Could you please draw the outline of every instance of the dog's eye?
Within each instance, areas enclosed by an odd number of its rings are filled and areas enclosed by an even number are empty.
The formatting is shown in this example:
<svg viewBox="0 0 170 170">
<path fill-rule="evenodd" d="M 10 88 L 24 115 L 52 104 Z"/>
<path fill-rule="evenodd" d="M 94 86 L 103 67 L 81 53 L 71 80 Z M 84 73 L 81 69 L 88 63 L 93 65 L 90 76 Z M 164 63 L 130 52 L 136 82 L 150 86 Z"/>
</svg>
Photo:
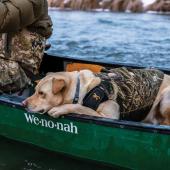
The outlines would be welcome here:
<svg viewBox="0 0 170 170">
<path fill-rule="evenodd" d="M 46 98 L 44 97 L 46 96 L 44 92 L 40 91 L 38 93 L 42 98 Z"/>
</svg>

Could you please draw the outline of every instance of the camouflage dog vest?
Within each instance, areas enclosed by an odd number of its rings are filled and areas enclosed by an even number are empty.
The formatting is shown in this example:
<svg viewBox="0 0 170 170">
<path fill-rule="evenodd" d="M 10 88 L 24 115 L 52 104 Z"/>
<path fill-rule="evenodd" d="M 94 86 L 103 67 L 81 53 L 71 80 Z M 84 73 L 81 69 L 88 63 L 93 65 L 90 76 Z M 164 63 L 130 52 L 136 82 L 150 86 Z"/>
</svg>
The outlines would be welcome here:
<svg viewBox="0 0 170 170">
<path fill-rule="evenodd" d="M 151 108 L 152 105 L 156 97 L 163 79 L 164 77 L 164 73 L 158 70 L 152 69 L 130 69 L 123 67 L 119 68 L 111 69 L 104 69 L 102 73 L 96 74 L 96 76 L 101 78 L 101 83 L 98 88 L 97 93 L 92 89 L 93 92 L 93 97 L 97 98 L 98 95 L 94 96 L 94 94 L 99 94 L 100 98 L 100 93 L 101 93 L 99 89 L 102 89 L 106 95 L 102 97 L 105 98 L 105 101 L 109 99 L 109 100 L 113 100 L 119 104 L 120 108 L 120 119 L 125 120 L 130 120 L 141 121 L 142 117 L 140 118 L 139 114 L 135 114 L 145 110 Z M 132 116 L 133 115 L 136 117 L 132 118 Z"/>
</svg>

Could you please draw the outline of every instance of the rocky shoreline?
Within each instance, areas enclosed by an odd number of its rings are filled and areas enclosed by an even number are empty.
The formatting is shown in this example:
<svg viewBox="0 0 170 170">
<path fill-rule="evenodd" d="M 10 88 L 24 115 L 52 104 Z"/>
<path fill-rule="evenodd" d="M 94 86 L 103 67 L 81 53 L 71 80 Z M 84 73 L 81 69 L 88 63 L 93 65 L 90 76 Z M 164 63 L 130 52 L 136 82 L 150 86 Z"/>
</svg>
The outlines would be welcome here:
<svg viewBox="0 0 170 170">
<path fill-rule="evenodd" d="M 151 4 L 146 7 L 146 11 L 150 11 L 165 12 L 170 12 L 170 0 L 156 0 L 155 2 Z"/>
<path fill-rule="evenodd" d="M 142 0 L 48 0 L 48 3 L 49 7 L 54 7 L 59 8 L 64 10 L 66 9 L 77 10 L 81 10 L 88 11 L 98 9 L 103 10 L 107 10 L 115 12 L 123 12 L 127 11 L 134 12 L 142 12 L 151 11 L 166 12 L 170 12 L 170 0 L 154 0 L 156 1 L 146 6 L 144 6 L 144 4 Z"/>
</svg>

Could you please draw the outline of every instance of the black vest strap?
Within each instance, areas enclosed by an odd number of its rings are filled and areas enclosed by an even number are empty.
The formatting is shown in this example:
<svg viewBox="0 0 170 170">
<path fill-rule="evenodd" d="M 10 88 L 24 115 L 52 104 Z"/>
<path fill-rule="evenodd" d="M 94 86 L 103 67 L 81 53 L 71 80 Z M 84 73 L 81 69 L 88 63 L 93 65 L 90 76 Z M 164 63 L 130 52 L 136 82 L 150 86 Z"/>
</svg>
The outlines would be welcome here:
<svg viewBox="0 0 170 170">
<path fill-rule="evenodd" d="M 102 84 L 98 85 L 100 86 L 97 86 L 87 93 L 83 100 L 83 106 L 89 107 L 90 108 L 94 110 L 97 110 L 98 106 L 103 102 L 108 100 L 108 96 L 105 91 L 103 87 L 102 88 Z"/>
</svg>

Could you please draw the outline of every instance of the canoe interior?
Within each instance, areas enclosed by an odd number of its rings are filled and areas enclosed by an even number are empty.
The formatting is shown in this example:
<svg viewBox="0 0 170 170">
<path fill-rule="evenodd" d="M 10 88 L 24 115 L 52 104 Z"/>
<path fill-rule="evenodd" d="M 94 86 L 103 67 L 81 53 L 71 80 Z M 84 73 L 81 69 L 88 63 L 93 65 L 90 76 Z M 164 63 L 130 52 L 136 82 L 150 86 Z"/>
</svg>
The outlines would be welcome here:
<svg viewBox="0 0 170 170">
<path fill-rule="evenodd" d="M 93 122 L 96 124 L 115 127 L 124 129 L 128 129 L 144 131 L 148 132 L 157 133 L 170 134 L 170 126 L 167 126 L 146 124 L 139 122 L 130 121 L 114 120 L 90 116 L 74 114 L 75 113 L 70 113 L 69 115 L 65 116 L 71 119 L 84 122 Z M 112 62 L 114 63 L 104 63 L 87 60 L 77 59 L 71 58 L 69 57 L 57 56 L 50 54 L 45 53 L 40 69 L 40 76 L 36 77 L 33 77 L 33 79 L 39 79 L 44 76 L 49 72 L 55 72 L 62 71 L 64 70 L 67 63 L 79 62 L 80 63 L 98 64 L 104 66 L 114 68 L 125 66 L 125 67 L 136 68 L 145 68 L 130 64 L 125 65 L 120 63 L 119 64 Z M 21 105 L 21 103 L 25 98 L 19 96 L 15 96 L 7 94 L 2 94 L 0 97 L 0 103 L 2 103 L 6 105 L 9 105 L 24 109 Z M 157 68 L 161 70 L 165 73 L 170 75 L 170 70 Z M 138 113 L 141 114 L 143 113 Z"/>
</svg>

